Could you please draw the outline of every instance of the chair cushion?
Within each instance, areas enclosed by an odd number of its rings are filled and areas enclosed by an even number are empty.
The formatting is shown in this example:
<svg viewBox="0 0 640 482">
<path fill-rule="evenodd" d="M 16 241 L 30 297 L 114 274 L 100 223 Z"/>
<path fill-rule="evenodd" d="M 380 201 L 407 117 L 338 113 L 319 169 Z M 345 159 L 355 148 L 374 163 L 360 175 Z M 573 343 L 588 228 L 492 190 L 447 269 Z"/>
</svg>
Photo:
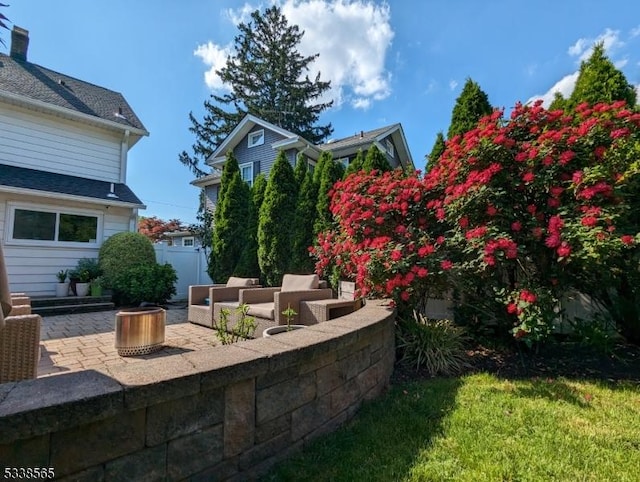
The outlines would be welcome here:
<svg viewBox="0 0 640 482">
<path fill-rule="evenodd" d="M 314 289 L 318 289 L 319 285 L 319 278 L 317 274 L 305 275 L 301 275 L 285 274 L 282 282 L 281 291 L 296 291 Z"/>
<path fill-rule="evenodd" d="M 274 318 L 274 303 L 271 302 L 267 303 L 255 303 L 248 305 L 249 307 L 247 314 L 250 316 L 254 316 L 259 318 L 263 318 L 273 320 Z"/>
<path fill-rule="evenodd" d="M 250 278 L 229 277 L 229 278 L 226 284 L 227 287 L 241 287 L 250 286 L 254 285 L 254 279 Z"/>
</svg>

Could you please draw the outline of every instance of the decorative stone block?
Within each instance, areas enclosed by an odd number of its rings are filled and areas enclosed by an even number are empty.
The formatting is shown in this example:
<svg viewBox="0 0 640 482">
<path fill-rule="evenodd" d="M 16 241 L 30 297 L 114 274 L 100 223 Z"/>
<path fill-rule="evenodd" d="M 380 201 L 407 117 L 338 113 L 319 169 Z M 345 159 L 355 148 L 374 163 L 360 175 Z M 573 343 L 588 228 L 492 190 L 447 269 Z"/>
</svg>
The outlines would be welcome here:
<svg viewBox="0 0 640 482">
<path fill-rule="evenodd" d="M 167 461 L 167 480 L 180 480 L 185 479 L 206 469 L 215 465 L 223 460 L 223 426 L 220 424 L 214 427 L 192 433 L 184 437 L 170 441 L 168 444 Z"/>
<path fill-rule="evenodd" d="M 254 442 L 255 424 L 255 379 L 252 379 L 237 383 L 226 388 L 225 393 L 224 426 L 224 457 L 231 457 L 238 454 L 252 446 Z"/>
<path fill-rule="evenodd" d="M 314 399 L 316 395 L 316 374 L 313 372 L 302 376 L 296 379 L 290 379 L 262 390 L 258 391 L 256 399 L 257 423 L 260 424 L 264 422 L 280 416 L 285 413 L 297 408 Z"/>
<path fill-rule="evenodd" d="M 105 479 L 111 481 L 121 480 L 126 481 L 146 482 L 161 481 L 166 480 L 166 470 L 167 446 L 164 444 L 158 446 L 145 449 L 119 458 L 109 462 L 105 466 Z"/>
</svg>

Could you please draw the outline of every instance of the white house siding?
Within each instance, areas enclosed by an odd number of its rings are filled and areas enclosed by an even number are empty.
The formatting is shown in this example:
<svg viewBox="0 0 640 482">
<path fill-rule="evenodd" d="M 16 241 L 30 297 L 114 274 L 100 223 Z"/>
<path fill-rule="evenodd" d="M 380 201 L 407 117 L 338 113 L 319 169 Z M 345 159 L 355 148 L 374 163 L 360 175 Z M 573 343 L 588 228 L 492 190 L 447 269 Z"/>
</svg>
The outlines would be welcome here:
<svg viewBox="0 0 640 482">
<path fill-rule="evenodd" d="M 14 106 L 0 105 L 0 162 L 5 164 L 110 182 L 120 182 L 122 134 L 75 123 L 62 118 L 39 113 L 35 115 L 26 110 Z"/>
<path fill-rule="evenodd" d="M 80 258 L 98 258 L 99 247 L 105 239 L 118 232 L 129 231 L 130 221 L 133 211 L 127 208 L 111 207 L 107 208 L 100 204 L 58 201 L 53 199 L 30 196 L 10 195 L 0 193 L 0 227 L 11 292 L 25 292 L 31 296 L 51 296 L 55 294 L 56 273 L 62 269 L 73 269 Z M 8 221 L 9 207 L 10 203 L 24 203 L 29 205 L 60 209 L 87 209 L 98 212 L 99 217 L 102 221 L 102 235 L 97 246 L 89 247 L 80 246 L 76 247 L 41 246 L 8 241 L 10 237 Z"/>
</svg>

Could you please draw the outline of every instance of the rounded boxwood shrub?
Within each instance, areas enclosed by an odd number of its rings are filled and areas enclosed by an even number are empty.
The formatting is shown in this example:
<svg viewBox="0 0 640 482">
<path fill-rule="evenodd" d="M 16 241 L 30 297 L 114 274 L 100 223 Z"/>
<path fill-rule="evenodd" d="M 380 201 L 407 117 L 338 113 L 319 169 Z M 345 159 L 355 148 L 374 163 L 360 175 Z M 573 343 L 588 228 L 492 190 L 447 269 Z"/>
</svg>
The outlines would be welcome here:
<svg viewBox="0 0 640 482">
<path fill-rule="evenodd" d="M 112 285 L 119 274 L 131 267 L 144 266 L 153 266 L 156 262 L 156 255 L 151 241 L 142 234 L 135 232 L 121 232 L 113 235 L 106 240 L 101 247 L 99 253 L 99 264 L 102 269 L 107 287 L 114 288 Z"/>
</svg>

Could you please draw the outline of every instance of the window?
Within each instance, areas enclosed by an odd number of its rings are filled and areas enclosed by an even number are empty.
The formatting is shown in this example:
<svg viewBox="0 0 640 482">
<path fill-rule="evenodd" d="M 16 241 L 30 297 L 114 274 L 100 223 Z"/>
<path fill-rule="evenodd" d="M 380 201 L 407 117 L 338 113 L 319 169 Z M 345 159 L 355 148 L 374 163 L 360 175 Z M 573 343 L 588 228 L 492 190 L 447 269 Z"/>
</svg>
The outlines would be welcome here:
<svg viewBox="0 0 640 482">
<path fill-rule="evenodd" d="M 264 130 L 261 130 L 250 133 L 248 136 L 248 147 L 250 148 L 264 144 Z"/>
<path fill-rule="evenodd" d="M 394 147 L 392 142 L 388 139 L 385 142 L 386 150 L 388 154 L 392 157 L 394 157 Z"/>
<path fill-rule="evenodd" d="M 337 159 L 337 162 L 341 163 L 346 169 L 349 165 L 349 159 L 348 157 L 345 157 Z"/>
<path fill-rule="evenodd" d="M 315 169 L 316 163 L 316 162 L 309 160 L 308 161 L 308 165 L 307 163 L 308 171 L 309 173 L 313 175 Z"/>
<path fill-rule="evenodd" d="M 252 186 L 253 180 L 253 164 L 251 161 L 250 163 L 246 163 L 242 164 L 239 166 L 242 180 L 246 182 L 251 186 Z"/>
<path fill-rule="evenodd" d="M 182 239 L 182 246 L 185 247 L 193 247 L 194 245 L 194 237 L 186 237 Z"/>
<path fill-rule="evenodd" d="M 55 210 L 47 208 L 34 207 L 23 205 L 10 205 L 10 234 L 8 241 L 19 242 L 25 244 L 48 244 L 53 245 L 64 244 L 68 245 L 80 243 L 87 244 L 97 244 L 101 227 L 101 218 L 99 214 L 86 211 L 68 212 Z"/>
</svg>

